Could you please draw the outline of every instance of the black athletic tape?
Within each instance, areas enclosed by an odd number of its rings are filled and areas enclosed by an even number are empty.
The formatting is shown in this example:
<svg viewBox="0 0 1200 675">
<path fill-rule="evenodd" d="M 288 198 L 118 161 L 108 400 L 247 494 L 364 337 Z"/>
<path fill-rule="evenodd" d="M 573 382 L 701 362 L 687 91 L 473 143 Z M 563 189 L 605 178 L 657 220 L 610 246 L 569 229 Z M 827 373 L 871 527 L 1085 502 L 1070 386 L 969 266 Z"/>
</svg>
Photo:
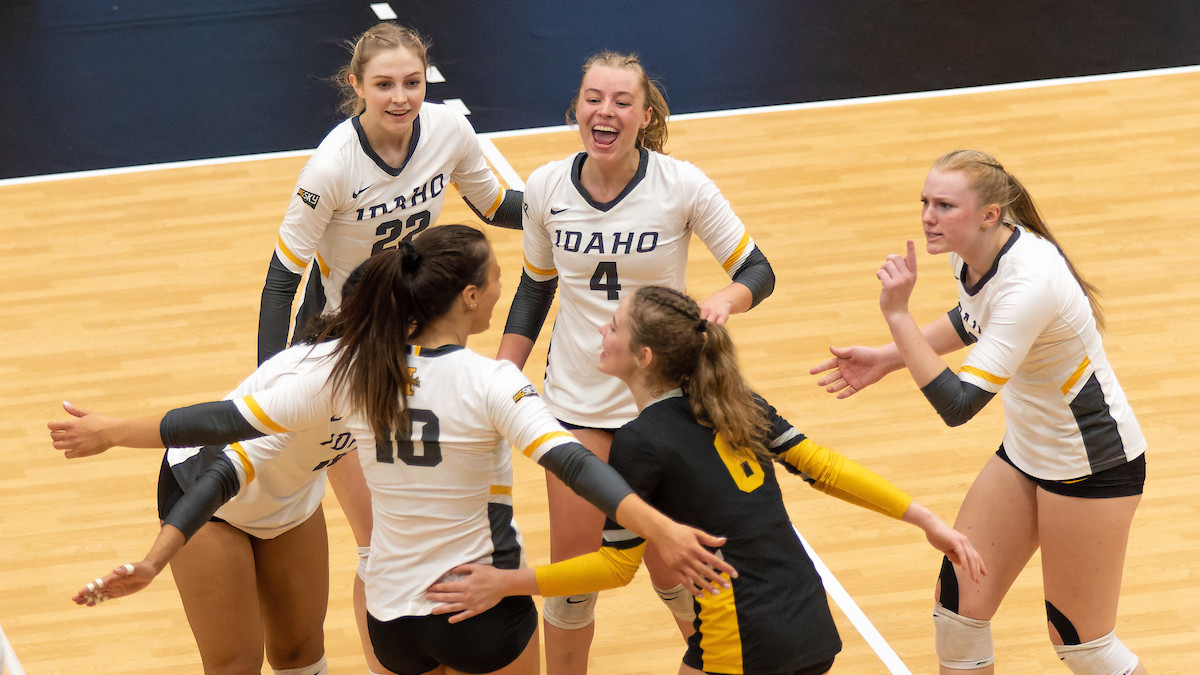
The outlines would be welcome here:
<svg viewBox="0 0 1200 675">
<path fill-rule="evenodd" d="M 558 277 L 540 282 L 534 280 L 523 270 L 508 316 L 504 330 L 504 334 L 517 334 L 536 341 L 550 309 L 558 284 Z"/>
<path fill-rule="evenodd" d="M 623 477 L 614 469 L 578 443 L 570 443 L 554 448 L 545 453 L 538 463 L 552 472 L 570 488 L 614 521 L 616 509 L 620 502 L 633 491 Z"/>
<path fill-rule="evenodd" d="M 291 272 L 282 262 L 276 253 L 272 256 L 261 297 L 258 336 L 258 361 L 260 365 L 272 356 L 286 348 L 293 301 L 302 275 Z"/>
<path fill-rule="evenodd" d="M 266 435 L 256 429 L 241 415 L 233 401 L 225 400 L 198 404 L 172 410 L 165 414 L 160 424 L 160 434 L 164 447 L 187 447 L 218 444 L 224 444 L 261 437 Z"/>
<path fill-rule="evenodd" d="M 957 614 L 959 606 L 959 592 L 957 578 L 951 561 L 944 555 L 938 578 L 940 583 L 939 604 L 947 610 Z"/>
<path fill-rule="evenodd" d="M 752 308 L 771 295 L 775 285 L 775 275 L 769 262 L 761 250 L 756 247 L 747 257 L 746 262 L 732 275 L 732 280 L 747 287 L 752 294 Z"/>
<path fill-rule="evenodd" d="M 974 417 L 995 395 L 969 383 L 962 381 L 947 367 L 933 380 L 923 387 L 921 391 L 947 425 L 953 427 L 963 424 Z"/>
<path fill-rule="evenodd" d="M 1076 629 L 1067 617 L 1063 614 L 1051 603 L 1047 600 L 1045 603 L 1046 612 L 1048 620 L 1054 627 L 1063 641 L 1063 645 L 1077 645 L 1081 644 L 1081 640 Z"/>
<path fill-rule="evenodd" d="M 236 495 L 240 488 L 237 472 L 228 458 L 223 455 L 218 460 L 213 462 L 197 479 L 194 485 L 184 493 L 164 519 L 164 523 L 178 528 L 188 540 L 206 523 L 210 520 L 218 509 Z"/>
</svg>

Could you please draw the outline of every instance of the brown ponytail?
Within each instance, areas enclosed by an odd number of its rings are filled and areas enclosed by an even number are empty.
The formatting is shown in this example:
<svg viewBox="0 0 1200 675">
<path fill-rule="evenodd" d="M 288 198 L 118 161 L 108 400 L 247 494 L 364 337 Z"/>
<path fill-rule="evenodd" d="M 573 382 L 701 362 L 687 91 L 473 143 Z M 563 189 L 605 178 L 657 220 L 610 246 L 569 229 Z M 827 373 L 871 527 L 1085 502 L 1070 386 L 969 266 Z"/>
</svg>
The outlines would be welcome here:
<svg viewBox="0 0 1200 675">
<path fill-rule="evenodd" d="M 429 228 L 412 242 L 401 242 L 398 248 L 385 251 L 371 258 L 354 293 L 345 300 L 335 319 L 325 330 L 322 337 L 340 335 L 341 341 L 334 351 L 335 361 L 330 381 L 336 391 L 344 392 L 351 407 L 364 413 L 376 438 L 387 438 L 392 430 L 408 430 L 407 396 L 415 385 L 407 363 L 408 344 L 431 322 L 444 316 L 467 285 L 486 285 L 491 248 L 483 232 L 465 225 L 446 225 Z"/>
<path fill-rule="evenodd" d="M 696 420 L 715 429 L 731 447 L 764 459 L 772 458 L 766 447 L 767 422 L 764 411 L 757 403 L 738 366 L 735 347 L 727 330 L 721 325 L 701 320 L 699 305 L 686 294 L 665 287 L 650 286 L 637 290 L 629 309 L 632 348 L 649 347 L 654 355 L 656 374 L 668 383 L 678 383 L 689 397 Z"/>
<path fill-rule="evenodd" d="M 1105 320 L 1099 300 L 1099 289 L 1080 275 L 1049 229 L 1026 188 L 993 157 L 980 151 L 970 150 L 956 150 L 940 157 L 932 167 L 941 171 L 959 171 L 971 178 L 971 186 L 983 204 L 998 204 L 1001 208 L 1001 220 L 1024 227 L 1038 236 L 1052 243 L 1058 249 L 1072 274 L 1088 298 L 1097 325 L 1102 331 L 1105 326 Z"/>
</svg>

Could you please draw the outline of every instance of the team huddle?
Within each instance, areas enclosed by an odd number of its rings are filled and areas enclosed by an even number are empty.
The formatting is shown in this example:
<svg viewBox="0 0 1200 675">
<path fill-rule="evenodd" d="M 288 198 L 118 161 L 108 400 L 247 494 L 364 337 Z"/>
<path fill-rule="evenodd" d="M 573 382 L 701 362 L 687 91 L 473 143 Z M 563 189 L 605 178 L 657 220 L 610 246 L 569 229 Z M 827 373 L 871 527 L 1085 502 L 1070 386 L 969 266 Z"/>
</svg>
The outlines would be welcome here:
<svg viewBox="0 0 1200 675">
<path fill-rule="evenodd" d="M 904 368 L 948 426 L 963 424 L 1001 393 L 1007 422 L 1004 438 L 965 496 L 953 528 L 877 473 L 798 431 L 745 381 L 726 322 L 771 297 L 776 281 L 770 262 L 711 179 L 697 166 L 664 154 L 669 109 L 635 55 L 604 52 L 588 58 L 567 119 L 579 129 L 582 150 L 533 171 L 522 193 L 499 184 L 466 117 L 446 106 L 425 101 L 426 46 L 419 34 L 385 22 L 360 35 L 341 77 L 346 118 L 327 135 L 299 175 L 262 288 L 257 369 L 224 398 L 142 418 L 115 419 L 66 405 L 70 418 L 49 423 L 53 445 L 69 458 L 95 455 L 115 446 L 165 448 L 158 486 L 159 534 L 147 555 L 87 584 L 73 599 L 86 606 L 142 590 L 170 563 L 206 673 L 259 673 L 265 657 L 275 674 L 327 674 L 323 626 L 329 591 L 328 541 L 321 503 L 328 478 L 353 530 L 361 560 L 354 579 L 356 617 L 369 673 L 537 673 L 543 660 L 552 675 L 587 672 L 599 591 L 628 584 L 642 564 L 687 643 L 677 672 L 815 675 L 831 671 L 842 646 L 819 575 L 790 523 L 774 468 L 777 464 L 818 490 L 917 527 L 943 557 L 933 608 L 936 653 L 943 673 L 995 671 L 990 620 L 1031 555 L 1040 547 L 1049 638 L 1071 672 L 1104 675 L 1148 672 L 1114 632 L 1125 544 L 1145 480 L 1145 438 L 1104 353 L 1096 291 L 1070 263 L 1021 183 L 987 153 L 954 150 L 934 162 L 921 193 L 925 250 L 948 256 L 959 294 L 954 309 L 922 328 L 907 309 L 916 280 L 915 248 L 888 256 L 879 270 L 880 307 L 893 339 L 888 345 L 837 347 L 810 371 L 827 391 L 843 399 Z M 450 184 L 485 224 L 522 231 L 524 263 L 497 355 L 477 354 L 466 342 L 491 326 L 504 275 L 483 229 L 438 222 Z M 528 568 L 513 511 L 513 455 L 522 454 L 547 469 L 552 563 Z M 688 245 L 694 233 L 726 272 L 730 283 L 701 301 L 684 292 Z M 541 388 L 521 371 L 539 337 L 552 342 Z M 540 337 L 556 294 L 560 302 L 550 336 Z M 969 347 L 958 373 L 941 356 Z M 306 269 L 310 280 L 294 317 L 292 306 Z M 531 595 L 545 595 L 540 623 Z"/>
</svg>

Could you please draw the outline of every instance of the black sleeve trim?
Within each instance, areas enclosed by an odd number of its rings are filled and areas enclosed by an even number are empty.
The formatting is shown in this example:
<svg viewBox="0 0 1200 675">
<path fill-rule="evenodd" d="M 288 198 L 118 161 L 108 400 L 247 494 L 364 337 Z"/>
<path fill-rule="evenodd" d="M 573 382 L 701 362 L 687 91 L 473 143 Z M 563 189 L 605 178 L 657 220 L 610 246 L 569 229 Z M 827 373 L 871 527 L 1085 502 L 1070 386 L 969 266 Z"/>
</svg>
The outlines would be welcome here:
<svg viewBox="0 0 1200 675">
<path fill-rule="evenodd" d="M 203 403 L 172 410 L 165 414 L 160 424 L 160 435 L 165 447 L 186 447 L 216 444 L 225 444 L 260 437 L 266 435 L 249 424 L 241 414 L 233 401 L 224 400 L 213 402 Z"/>
<path fill-rule="evenodd" d="M 558 283 L 558 277 L 540 282 L 534 280 L 523 270 L 508 316 L 504 330 L 504 334 L 517 334 L 535 341 L 543 326 L 553 301 Z"/>
<path fill-rule="evenodd" d="M 978 340 L 973 334 L 968 331 L 962 319 L 960 304 L 946 313 L 960 338 L 965 345 L 969 345 L 974 343 Z"/>
<path fill-rule="evenodd" d="M 732 276 L 732 280 L 747 287 L 752 294 L 752 309 L 772 294 L 775 286 L 775 276 L 769 261 L 756 245 L 743 264 Z"/>
<path fill-rule="evenodd" d="M 634 491 L 616 470 L 578 443 L 569 443 L 554 448 L 544 454 L 539 463 L 560 479 L 570 488 L 614 521 L 616 509 L 620 502 Z"/>
<path fill-rule="evenodd" d="M 948 426 L 958 426 L 973 418 L 995 395 L 971 384 L 962 381 L 947 367 L 932 381 L 920 389 Z"/>
<path fill-rule="evenodd" d="M 258 363 L 260 364 L 286 347 L 291 316 L 291 310 L 296 291 L 300 283 L 302 275 L 293 273 L 285 267 L 276 252 L 272 256 L 261 297 L 258 336 Z"/>
<path fill-rule="evenodd" d="M 219 508 L 237 494 L 240 488 L 240 482 L 235 469 L 227 457 L 221 455 L 218 460 L 213 462 L 197 479 L 194 485 L 183 494 L 164 519 L 164 524 L 169 524 L 179 529 L 184 535 L 186 540 L 191 538 L 204 524 L 208 522 Z"/>
</svg>

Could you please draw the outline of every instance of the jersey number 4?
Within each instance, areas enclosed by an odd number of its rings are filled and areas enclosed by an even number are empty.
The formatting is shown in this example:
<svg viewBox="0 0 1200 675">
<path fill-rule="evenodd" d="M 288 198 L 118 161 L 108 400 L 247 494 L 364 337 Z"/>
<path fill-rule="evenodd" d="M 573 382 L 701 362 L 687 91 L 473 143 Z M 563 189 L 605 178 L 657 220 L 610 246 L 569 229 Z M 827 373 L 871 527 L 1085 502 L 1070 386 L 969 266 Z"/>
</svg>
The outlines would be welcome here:
<svg viewBox="0 0 1200 675">
<path fill-rule="evenodd" d="M 396 247 L 398 241 L 406 241 L 411 239 L 430 225 L 431 215 L 428 211 L 421 211 L 408 217 L 407 221 L 403 219 L 397 219 L 385 222 L 379 225 L 376 230 L 376 236 L 384 237 L 375 242 L 372 248 L 371 255 L 376 255 L 387 249 Z"/>
<path fill-rule="evenodd" d="M 622 287 L 619 281 L 616 261 L 603 261 L 598 263 L 590 281 L 590 290 L 606 292 L 608 300 L 619 301 L 619 292 Z"/>
<path fill-rule="evenodd" d="M 431 411 L 423 409 L 409 409 L 409 433 L 403 437 L 399 437 L 393 432 L 390 438 L 376 438 L 376 460 L 381 463 L 394 463 L 396 456 L 405 464 L 413 466 L 432 467 L 437 465 L 443 460 L 439 441 L 440 425 L 438 417 Z M 417 425 L 421 427 L 419 441 L 411 440 L 416 434 Z"/>
</svg>

